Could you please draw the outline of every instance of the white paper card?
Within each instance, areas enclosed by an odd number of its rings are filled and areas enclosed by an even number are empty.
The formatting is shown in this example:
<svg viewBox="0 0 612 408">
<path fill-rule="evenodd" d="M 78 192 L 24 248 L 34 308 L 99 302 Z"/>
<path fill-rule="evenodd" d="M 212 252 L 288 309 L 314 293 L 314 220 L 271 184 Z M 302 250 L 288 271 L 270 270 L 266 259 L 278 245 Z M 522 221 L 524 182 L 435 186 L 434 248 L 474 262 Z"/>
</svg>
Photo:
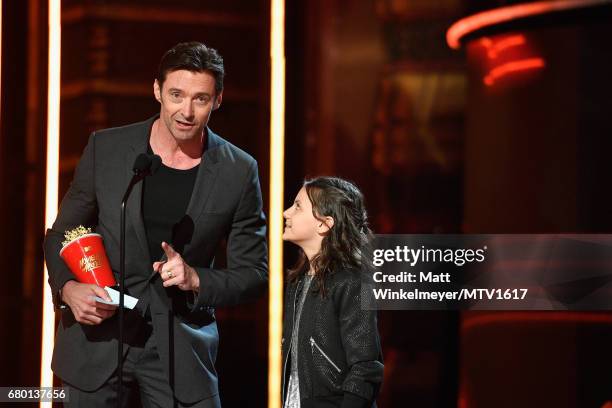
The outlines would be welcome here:
<svg viewBox="0 0 612 408">
<path fill-rule="evenodd" d="M 95 298 L 96 301 L 100 303 L 112 305 L 119 305 L 119 301 L 120 293 L 116 290 L 109 287 L 104 288 L 111 298 L 110 302 L 103 299 L 97 296 Z M 137 303 L 138 299 L 134 297 L 124 294 L 124 307 L 128 309 L 133 309 Z"/>
</svg>

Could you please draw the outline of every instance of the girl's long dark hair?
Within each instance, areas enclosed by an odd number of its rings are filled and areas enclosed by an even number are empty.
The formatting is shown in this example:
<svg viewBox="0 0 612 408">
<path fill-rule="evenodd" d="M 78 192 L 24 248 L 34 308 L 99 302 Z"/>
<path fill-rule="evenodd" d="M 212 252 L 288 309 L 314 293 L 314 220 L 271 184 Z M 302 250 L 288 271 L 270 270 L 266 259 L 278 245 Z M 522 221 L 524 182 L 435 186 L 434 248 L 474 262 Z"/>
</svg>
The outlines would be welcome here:
<svg viewBox="0 0 612 408">
<path fill-rule="evenodd" d="M 364 255 L 370 252 L 365 250 L 371 241 L 372 233 L 369 227 L 367 213 L 365 208 L 363 195 L 353 183 L 336 177 L 319 177 L 310 180 L 306 180 L 303 185 L 312 204 L 313 216 L 322 222 L 327 215 L 335 220 L 333 226 L 322 240 L 320 252 L 309 261 L 302 249 L 299 250 L 299 257 L 293 268 L 289 269 L 288 281 L 294 283 L 312 267 L 317 285 L 312 285 L 325 297 L 325 279 L 336 270 L 348 269 L 361 270 Z"/>
</svg>

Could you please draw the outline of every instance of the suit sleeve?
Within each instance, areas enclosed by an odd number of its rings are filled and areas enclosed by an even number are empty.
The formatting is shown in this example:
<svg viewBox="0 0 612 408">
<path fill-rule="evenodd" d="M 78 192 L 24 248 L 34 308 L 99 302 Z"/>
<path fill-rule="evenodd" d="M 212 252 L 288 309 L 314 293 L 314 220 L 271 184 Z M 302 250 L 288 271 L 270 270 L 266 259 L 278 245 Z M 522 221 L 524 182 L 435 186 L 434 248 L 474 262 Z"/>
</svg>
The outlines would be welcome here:
<svg viewBox="0 0 612 408">
<path fill-rule="evenodd" d="M 92 132 L 76 169 L 74 176 L 69 188 L 61 203 L 57 217 L 52 227 L 46 231 L 43 247 L 49 276 L 49 284 L 52 291 L 54 306 L 59 307 L 61 303 L 58 293 L 67 281 L 77 279 L 58 254 L 62 247 L 61 243 L 64 239 L 64 232 L 80 225 L 87 226 L 93 226 L 97 224 L 98 207 L 95 194 L 94 177 L 95 156 L 94 137 Z"/>
<path fill-rule="evenodd" d="M 266 232 L 266 220 L 263 211 L 262 198 L 257 168 L 257 163 L 253 160 L 249 168 L 242 190 L 239 203 L 233 218 L 227 242 L 227 268 L 221 269 L 194 267 L 200 278 L 200 286 L 196 304 L 193 311 L 201 310 L 205 307 L 231 305 L 254 299 L 265 291 L 268 278 Z"/>
<path fill-rule="evenodd" d="M 383 370 L 382 355 L 377 325 L 376 310 L 362 310 L 362 301 L 361 283 L 357 273 L 350 277 L 338 286 L 338 298 L 337 305 L 341 339 L 346 355 L 346 359 L 349 369 L 342 386 L 344 393 L 343 407 L 370 407 L 375 399 L 383 379 Z"/>
</svg>

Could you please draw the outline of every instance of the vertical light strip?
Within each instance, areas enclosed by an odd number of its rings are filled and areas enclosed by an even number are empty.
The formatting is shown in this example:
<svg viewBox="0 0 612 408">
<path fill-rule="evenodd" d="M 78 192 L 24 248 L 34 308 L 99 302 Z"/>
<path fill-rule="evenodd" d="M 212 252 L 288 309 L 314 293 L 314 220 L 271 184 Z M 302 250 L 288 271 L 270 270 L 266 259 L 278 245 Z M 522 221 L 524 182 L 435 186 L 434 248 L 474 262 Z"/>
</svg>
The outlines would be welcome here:
<svg viewBox="0 0 612 408">
<path fill-rule="evenodd" d="M 58 201 L 59 159 L 60 83 L 61 43 L 61 0 L 49 0 L 48 5 L 49 22 L 48 67 L 47 131 L 46 180 L 45 219 L 45 229 L 50 228 L 57 215 Z M 55 319 L 51 293 L 47 280 L 48 272 L 45 264 L 44 270 L 43 295 L 43 315 L 41 357 L 41 386 L 48 387 L 53 386 L 53 376 L 51 370 L 51 359 L 54 342 Z M 40 403 L 41 407 L 51 407 L 51 403 Z"/>
<path fill-rule="evenodd" d="M 283 272 L 283 252 L 282 234 L 283 230 L 284 162 L 285 95 L 285 54 L 284 50 L 285 10 L 284 0 L 271 0 L 271 38 L 270 47 L 271 57 L 270 132 L 270 183 L 269 198 L 270 202 L 269 215 L 269 317 L 268 408 L 280 408 L 281 374 L 282 357 L 281 352 L 282 322 Z"/>
</svg>

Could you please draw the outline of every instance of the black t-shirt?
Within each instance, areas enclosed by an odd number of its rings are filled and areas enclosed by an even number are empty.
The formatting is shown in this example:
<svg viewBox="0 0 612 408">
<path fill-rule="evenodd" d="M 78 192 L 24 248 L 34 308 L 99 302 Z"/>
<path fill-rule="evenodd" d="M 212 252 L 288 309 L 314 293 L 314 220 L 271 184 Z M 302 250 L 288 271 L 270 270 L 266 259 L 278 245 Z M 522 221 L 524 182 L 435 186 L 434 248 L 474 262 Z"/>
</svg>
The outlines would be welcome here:
<svg viewBox="0 0 612 408">
<path fill-rule="evenodd" d="M 143 218 L 152 262 L 159 261 L 163 254 L 160 242 L 164 241 L 171 244 L 173 227 L 184 217 L 191 197 L 197 174 L 199 164 L 192 168 L 185 170 L 173 169 L 162 164 L 155 174 L 144 179 L 142 202 Z M 150 145 L 147 153 L 153 154 Z"/>
</svg>

